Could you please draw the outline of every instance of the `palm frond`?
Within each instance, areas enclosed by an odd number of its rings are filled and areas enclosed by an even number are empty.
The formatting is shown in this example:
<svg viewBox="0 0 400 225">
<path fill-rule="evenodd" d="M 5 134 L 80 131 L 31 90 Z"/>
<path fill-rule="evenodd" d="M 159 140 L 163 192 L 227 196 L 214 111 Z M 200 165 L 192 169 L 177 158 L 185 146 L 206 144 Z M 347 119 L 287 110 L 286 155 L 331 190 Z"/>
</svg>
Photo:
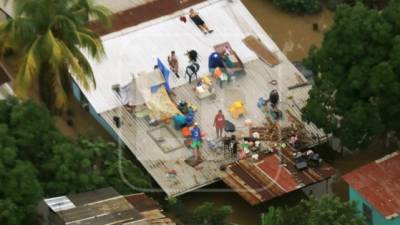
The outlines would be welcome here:
<svg viewBox="0 0 400 225">
<path fill-rule="evenodd" d="M 40 61 L 39 56 L 37 53 L 37 49 L 36 49 L 39 42 L 39 39 L 32 44 L 26 52 L 25 56 L 24 56 L 19 64 L 19 68 L 17 74 L 15 82 L 15 91 L 18 96 L 25 97 L 28 90 L 31 84 L 33 79 L 38 75 L 38 71 L 40 70 Z"/>
<path fill-rule="evenodd" d="M 59 41 L 58 40 L 58 44 L 62 50 L 64 57 L 64 58 L 69 65 L 71 70 L 71 75 L 76 77 L 79 82 L 81 82 L 81 83 L 86 90 L 88 90 L 90 89 L 90 85 L 88 79 L 87 80 L 87 75 L 80 65 L 77 58 L 75 58 L 71 51 L 63 42 Z"/>
<path fill-rule="evenodd" d="M 13 3 L 13 7 L 14 15 L 13 15 L 15 18 L 28 14 L 28 15 L 37 11 L 39 6 L 40 6 L 40 1 L 42 0 L 14 0 Z"/>
<path fill-rule="evenodd" d="M 77 26 L 73 20 L 64 15 L 55 15 L 54 19 L 50 25 L 50 29 L 53 30 L 53 31 L 58 38 L 62 38 L 63 40 L 64 41 L 73 43 L 78 44 L 81 42 L 77 33 L 78 29 Z"/>
<path fill-rule="evenodd" d="M 110 11 L 107 7 L 100 5 L 94 5 L 89 13 L 92 18 L 99 21 L 103 24 L 108 27 L 110 27 L 112 26 L 112 22 L 110 18 L 110 17 L 112 14 L 111 9 Z"/>
<path fill-rule="evenodd" d="M 87 76 L 88 80 L 90 80 L 92 83 L 94 88 L 96 88 L 96 82 L 92 68 L 90 64 L 84 54 L 78 48 L 74 47 L 73 47 L 69 49 L 71 50 L 71 51 L 78 61 L 79 64 Z"/>
<path fill-rule="evenodd" d="M 61 65 L 56 61 L 50 60 L 51 69 L 52 73 L 51 79 L 52 91 L 55 96 L 55 98 L 54 103 L 56 108 L 60 109 L 65 107 L 67 103 L 67 95 L 62 82 L 62 76 L 63 76 L 60 71 L 60 67 Z"/>
<path fill-rule="evenodd" d="M 80 45 L 83 49 L 88 50 L 89 54 L 94 58 L 99 61 L 105 54 L 104 48 L 101 41 L 100 37 L 96 34 L 87 30 L 81 30 L 77 32 L 77 33 L 81 42 Z"/>
</svg>

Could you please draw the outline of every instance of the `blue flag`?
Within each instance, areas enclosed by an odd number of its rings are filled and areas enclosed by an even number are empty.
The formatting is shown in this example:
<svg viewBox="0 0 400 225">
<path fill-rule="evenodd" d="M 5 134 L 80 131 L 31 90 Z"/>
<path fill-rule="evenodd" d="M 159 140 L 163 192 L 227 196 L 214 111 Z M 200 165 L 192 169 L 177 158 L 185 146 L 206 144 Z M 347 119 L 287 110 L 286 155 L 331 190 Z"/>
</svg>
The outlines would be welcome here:
<svg viewBox="0 0 400 225">
<path fill-rule="evenodd" d="M 165 84 L 164 85 L 168 93 L 169 92 L 172 90 L 170 90 L 169 81 L 169 76 L 170 72 L 168 68 L 163 64 L 159 58 L 157 58 L 157 64 L 158 68 L 161 72 L 165 80 Z"/>
</svg>

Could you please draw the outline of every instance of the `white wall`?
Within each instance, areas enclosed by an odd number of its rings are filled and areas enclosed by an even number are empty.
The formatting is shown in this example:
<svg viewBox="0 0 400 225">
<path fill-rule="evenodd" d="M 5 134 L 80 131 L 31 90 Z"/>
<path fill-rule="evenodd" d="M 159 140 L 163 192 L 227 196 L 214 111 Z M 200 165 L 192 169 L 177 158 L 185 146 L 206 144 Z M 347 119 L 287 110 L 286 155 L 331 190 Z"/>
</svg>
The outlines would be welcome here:
<svg viewBox="0 0 400 225">
<path fill-rule="evenodd" d="M 310 197 L 311 196 L 317 197 L 322 197 L 323 195 L 330 194 L 331 192 L 331 186 L 332 178 L 312 185 L 306 187 L 302 189 L 305 194 Z"/>
</svg>

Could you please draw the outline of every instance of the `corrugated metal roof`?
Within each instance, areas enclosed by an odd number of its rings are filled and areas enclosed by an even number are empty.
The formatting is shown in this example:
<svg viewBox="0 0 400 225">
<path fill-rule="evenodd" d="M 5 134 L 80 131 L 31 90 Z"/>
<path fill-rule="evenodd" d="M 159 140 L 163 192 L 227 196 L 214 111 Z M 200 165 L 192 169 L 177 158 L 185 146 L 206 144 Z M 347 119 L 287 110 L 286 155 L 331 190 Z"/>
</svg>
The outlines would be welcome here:
<svg viewBox="0 0 400 225">
<path fill-rule="evenodd" d="M 143 216 L 122 196 L 112 188 L 103 188 L 95 191 L 69 195 L 70 196 L 63 196 L 44 200 L 47 205 L 67 224 L 72 225 L 85 225 L 94 224 L 98 225 L 113 224 L 121 224 L 124 222 L 139 221 L 143 219 Z"/>
<path fill-rule="evenodd" d="M 59 196 L 61 197 L 57 197 L 46 199 L 44 200 L 47 205 L 55 212 L 63 211 L 66 210 L 71 209 L 76 207 L 70 200 L 67 196 Z"/>
<path fill-rule="evenodd" d="M 322 181 L 328 179 L 336 173 L 333 167 L 324 162 L 322 163 L 320 167 L 314 168 L 309 167 L 305 170 L 299 171 L 295 168 L 295 161 L 293 155 L 293 150 L 289 147 L 282 149 L 282 159 L 286 165 L 284 166 L 280 163 L 278 153 L 271 153 L 261 156 L 259 160 L 243 160 L 234 163 L 228 166 L 224 175 L 222 178 L 224 182 L 239 194 L 247 201 L 253 205 L 261 203 L 285 194 Z"/>
<path fill-rule="evenodd" d="M 188 50 L 195 49 L 199 54 L 200 74 L 208 73 L 208 57 L 213 51 L 214 45 L 228 41 L 235 50 L 244 63 L 258 58 L 241 40 L 248 35 L 256 34 L 267 46 L 272 51 L 279 50 L 273 42 L 265 33 L 240 1 L 229 1 L 223 0 L 203 3 L 194 6 L 199 12 L 202 17 L 215 32 L 210 35 L 204 35 L 192 22 L 182 23 L 179 18 L 183 13 L 187 15 L 188 9 L 180 12 L 141 24 L 137 26 L 104 36 L 103 42 L 107 56 L 102 62 L 91 61 L 96 80 L 97 89 L 88 91 L 84 90 L 84 94 L 97 112 L 100 113 L 121 106 L 111 89 L 112 85 L 117 84 L 124 85 L 131 81 L 133 73 L 137 74 L 142 71 L 151 71 L 156 62 L 158 56 L 163 63 L 167 65 L 167 57 L 171 50 L 175 50 L 180 63 L 181 74 L 188 63 L 185 54 Z M 176 87 L 185 84 L 187 79 L 171 80 L 171 87 Z"/>
<path fill-rule="evenodd" d="M 396 152 L 381 159 L 361 167 L 343 176 L 343 178 L 349 185 L 360 193 L 363 198 L 367 201 L 385 217 L 388 219 L 399 216 L 400 212 L 400 152 Z"/>
</svg>

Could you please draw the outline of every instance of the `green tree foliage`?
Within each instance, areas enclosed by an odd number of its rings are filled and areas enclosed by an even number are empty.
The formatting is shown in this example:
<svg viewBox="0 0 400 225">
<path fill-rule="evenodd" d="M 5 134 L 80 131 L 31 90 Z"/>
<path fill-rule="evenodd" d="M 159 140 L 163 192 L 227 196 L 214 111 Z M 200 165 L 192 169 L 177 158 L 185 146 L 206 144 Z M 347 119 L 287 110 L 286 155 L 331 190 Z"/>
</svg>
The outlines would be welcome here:
<svg viewBox="0 0 400 225">
<path fill-rule="evenodd" d="M 327 225 L 362 225 L 364 224 L 363 220 L 354 203 L 343 203 L 336 197 L 325 196 L 319 199 L 312 198 L 309 200 L 304 200 L 294 207 L 290 208 L 280 209 L 270 208 L 268 212 L 262 216 L 262 225 L 318 225 L 322 224 Z"/>
<path fill-rule="evenodd" d="M 321 5 L 320 0 L 273 0 L 273 3 L 284 10 L 293 13 L 299 13 L 312 14 L 320 12 L 322 10 L 322 6 Z"/>
<path fill-rule="evenodd" d="M 93 190 L 103 187 L 112 186 L 122 194 L 131 193 L 135 191 L 132 187 L 147 188 L 151 186 L 150 179 L 143 173 L 141 169 L 120 155 L 120 151 L 114 144 L 106 142 L 100 139 L 92 140 L 82 139 L 72 140 L 62 136 L 54 126 L 53 118 L 47 109 L 32 102 L 19 102 L 14 99 L 0 101 L 0 224 L 9 224 L 13 225 L 23 224 L 27 218 L 32 218 L 36 210 L 37 204 L 42 195 L 49 197 Z"/>
<path fill-rule="evenodd" d="M 332 5 L 336 6 L 340 4 L 348 4 L 352 6 L 354 6 L 357 2 L 361 2 L 367 6 L 367 7 L 372 8 L 378 9 L 382 9 L 387 6 L 390 1 L 391 0 L 328 0 L 328 3 Z"/>
<path fill-rule="evenodd" d="M 45 164 L 44 173 L 48 176 L 43 184 L 46 193 L 54 196 L 74 192 L 83 192 L 93 190 L 100 187 L 113 186 L 120 194 L 126 194 L 134 192 L 134 188 L 149 188 L 151 183 L 149 178 L 136 166 L 132 162 L 127 160 L 123 156 L 119 157 L 118 150 L 114 144 L 105 142 L 100 139 L 92 141 L 81 139 L 81 140 L 66 142 L 55 146 L 52 155 L 54 156 Z"/>
<path fill-rule="evenodd" d="M 400 24 L 399 20 L 400 14 L 400 1 L 395 0 L 382 12 L 369 9 L 360 3 L 352 7 L 343 4 L 337 9 L 334 20 L 334 24 L 326 34 L 321 48 L 311 50 L 309 58 L 304 63 L 317 74 L 313 88 L 310 92 L 310 99 L 303 111 L 305 119 L 313 122 L 328 133 L 332 133 L 341 139 L 344 145 L 352 149 L 366 145 L 375 137 L 382 135 L 389 131 L 400 131 Z"/>
<path fill-rule="evenodd" d="M 42 190 L 36 176 L 34 167 L 28 162 L 19 160 L 17 157 L 17 152 L 16 141 L 9 133 L 8 126 L 0 122 L 0 182 L 1 186 L 0 191 L 0 224 L 15 225 L 26 223 L 36 212 L 37 203 L 42 195 Z"/>
<path fill-rule="evenodd" d="M 98 60 L 104 55 L 104 51 L 100 36 L 86 27 L 90 18 L 97 19 L 105 23 L 109 23 L 108 16 L 111 12 L 104 7 L 96 5 L 90 0 L 13 0 L 14 14 L 12 19 L 0 25 L 0 56 L 12 50 L 18 58 L 18 70 L 15 81 L 15 93 L 22 97 L 26 97 L 33 82 L 38 81 L 41 97 L 50 107 L 62 108 L 66 105 L 70 84 L 69 70 L 83 85 L 88 90 L 95 82 L 92 69 L 87 59 L 81 50 L 85 50 L 90 56 Z"/>
<path fill-rule="evenodd" d="M 279 208 L 270 207 L 267 213 L 263 214 L 262 213 L 261 221 L 261 225 L 277 225 L 281 223 L 282 214 L 282 210 Z"/>
<path fill-rule="evenodd" d="M 188 225 L 232 225 L 226 222 L 226 217 L 234 212 L 230 206 L 215 207 L 212 203 L 206 202 L 199 206 L 193 210 L 188 209 L 182 202 L 175 198 L 170 198 L 168 201 L 170 211 L 175 214 L 175 215 L 183 224 Z"/>
</svg>

